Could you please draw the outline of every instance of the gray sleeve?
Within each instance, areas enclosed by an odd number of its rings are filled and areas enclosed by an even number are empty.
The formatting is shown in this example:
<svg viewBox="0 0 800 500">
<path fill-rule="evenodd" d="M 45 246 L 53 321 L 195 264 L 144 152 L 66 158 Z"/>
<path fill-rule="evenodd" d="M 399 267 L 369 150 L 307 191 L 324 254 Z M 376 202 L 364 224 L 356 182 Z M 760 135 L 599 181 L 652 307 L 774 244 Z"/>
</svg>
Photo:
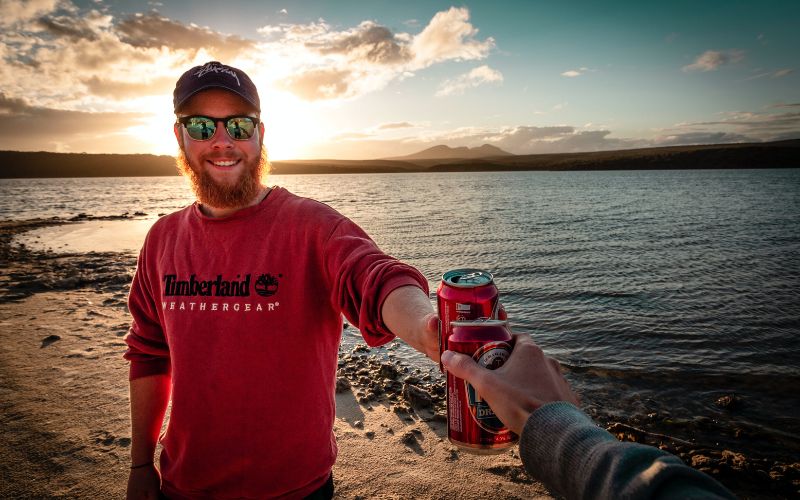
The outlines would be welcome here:
<svg viewBox="0 0 800 500">
<path fill-rule="evenodd" d="M 678 457 L 653 447 L 640 444 L 618 441 L 609 433 L 595 424 L 587 415 L 571 404 L 557 401 L 543 406 L 529 416 L 520 439 L 520 454 L 527 473 L 544 483 L 551 491 L 572 499 L 707 498 L 736 498 L 733 494 L 711 477 L 684 464 Z"/>
</svg>

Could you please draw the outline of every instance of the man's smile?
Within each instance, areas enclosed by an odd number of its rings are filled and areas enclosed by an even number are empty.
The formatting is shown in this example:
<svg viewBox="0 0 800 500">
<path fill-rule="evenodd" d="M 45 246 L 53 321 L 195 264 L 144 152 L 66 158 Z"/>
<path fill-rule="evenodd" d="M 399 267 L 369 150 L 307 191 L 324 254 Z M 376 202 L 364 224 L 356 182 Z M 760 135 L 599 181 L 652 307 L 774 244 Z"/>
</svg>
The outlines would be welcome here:
<svg viewBox="0 0 800 500">
<path fill-rule="evenodd" d="M 209 160 L 207 161 L 216 167 L 225 168 L 229 168 L 234 166 L 238 164 L 241 160 L 237 159 L 235 160 Z"/>
</svg>

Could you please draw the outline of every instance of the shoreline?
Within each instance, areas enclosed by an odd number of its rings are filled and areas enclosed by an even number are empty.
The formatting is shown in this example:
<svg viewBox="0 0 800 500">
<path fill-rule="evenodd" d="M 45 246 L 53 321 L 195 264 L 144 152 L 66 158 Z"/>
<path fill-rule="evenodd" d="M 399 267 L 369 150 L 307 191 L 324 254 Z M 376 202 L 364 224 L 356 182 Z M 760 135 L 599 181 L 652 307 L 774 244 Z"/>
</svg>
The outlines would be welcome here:
<svg viewBox="0 0 800 500">
<path fill-rule="evenodd" d="M 129 321 L 125 301 L 137 258 L 132 255 L 112 253 L 59 254 L 33 251 L 11 243 L 12 236 L 31 229 L 95 218 L 87 217 L 0 222 L 0 264 L 4 269 L 0 284 L 0 336 L 3 424 L 0 494 L 4 496 L 121 496 L 125 486 L 130 438 L 127 397 L 127 365 L 121 357 Z M 360 345 L 340 352 L 335 431 L 341 452 L 334 470 L 337 495 L 346 498 L 383 496 L 436 498 L 445 496 L 525 498 L 547 496 L 546 488 L 526 475 L 515 449 L 495 457 L 480 457 L 460 452 L 446 441 L 443 378 L 424 373 L 392 357 L 390 344 L 376 349 Z M 617 437 L 664 448 L 700 470 L 707 472 L 743 498 L 772 498 L 796 494 L 800 480 L 800 463 L 760 455 L 743 440 L 737 448 L 714 445 L 694 436 L 737 431 L 715 428 L 715 422 L 700 418 L 680 423 L 657 411 L 643 418 L 620 415 L 624 410 L 583 405 L 586 412 Z M 373 465 L 379 461 L 388 464 L 379 471 Z M 734 396 L 729 402 L 732 411 L 737 403 Z"/>
</svg>

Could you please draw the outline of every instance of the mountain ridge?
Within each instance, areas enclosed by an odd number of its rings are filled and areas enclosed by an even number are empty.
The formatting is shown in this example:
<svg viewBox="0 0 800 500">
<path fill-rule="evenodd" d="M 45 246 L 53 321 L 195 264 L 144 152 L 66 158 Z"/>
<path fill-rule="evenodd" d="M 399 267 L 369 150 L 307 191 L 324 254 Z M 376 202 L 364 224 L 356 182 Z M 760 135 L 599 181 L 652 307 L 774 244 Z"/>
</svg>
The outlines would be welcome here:
<svg viewBox="0 0 800 500">
<path fill-rule="evenodd" d="M 490 144 L 484 144 L 480 146 L 471 148 L 464 146 L 454 148 L 446 145 L 438 145 L 407 155 L 395 157 L 385 158 L 387 160 L 405 161 L 422 160 L 451 159 L 466 159 L 487 158 L 505 156 L 514 156 L 514 155 Z"/>
</svg>

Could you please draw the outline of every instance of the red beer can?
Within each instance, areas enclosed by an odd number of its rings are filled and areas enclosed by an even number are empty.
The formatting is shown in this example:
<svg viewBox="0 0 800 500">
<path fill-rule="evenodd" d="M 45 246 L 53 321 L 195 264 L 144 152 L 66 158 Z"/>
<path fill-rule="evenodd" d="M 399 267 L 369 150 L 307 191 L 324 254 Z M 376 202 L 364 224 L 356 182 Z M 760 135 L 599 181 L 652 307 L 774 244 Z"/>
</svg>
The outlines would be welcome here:
<svg viewBox="0 0 800 500">
<path fill-rule="evenodd" d="M 437 291 L 437 297 L 439 320 L 439 349 L 440 355 L 447 347 L 447 340 L 452 332 L 451 322 L 482 319 L 497 319 L 499 304 L 499 294 L 493 280 L 493 276 L 490 272 L 477 269 L 457 269 L 445 272 Z"/>
<path fill-rule="evenodd" d="M 469 452 L 483 454 L 494 454 L 502 452 L 516 443 L 519 438 L 503 424 L 476 390 L 468 382 L 447 373 L 447 406 L 448 436 L 451 443 Z M 453 331 L 448 340 L 447 349 L 470 356 L 482 367 L 493 370 L 503 365 L 512 351 L 513 340 L 506 321 L 496 320 L 480 320 L 476 321 L 458 321 L 451 323 Z"/>
</svg>

